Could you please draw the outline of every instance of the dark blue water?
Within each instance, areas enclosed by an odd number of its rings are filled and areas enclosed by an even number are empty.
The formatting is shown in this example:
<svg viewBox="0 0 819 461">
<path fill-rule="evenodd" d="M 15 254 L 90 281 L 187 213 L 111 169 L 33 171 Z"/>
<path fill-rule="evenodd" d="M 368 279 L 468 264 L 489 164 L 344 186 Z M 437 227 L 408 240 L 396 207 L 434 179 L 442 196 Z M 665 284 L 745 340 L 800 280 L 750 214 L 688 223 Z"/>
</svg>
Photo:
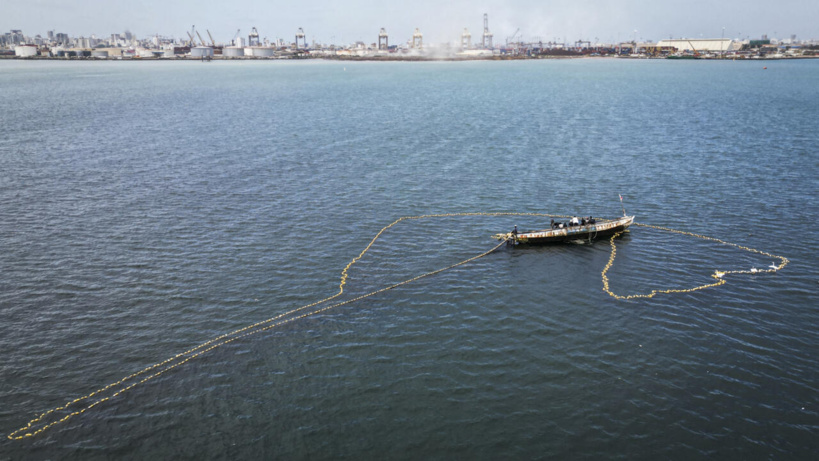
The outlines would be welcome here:
<svg viewBox="0 0 819 461">
<path fill-rule="evenodd" d="M 231 342 L 111 398 L 111 390 L 48 416 L 35 429 L 107 395 L 111 399 L 25 440 L 0 440 L 0 459 L 217 458 L 625 458 L 810 459 L 818 453 L 819 272 L 816 223 L 819 186 L 819 61 L 761 63 L 572 60 L 568 61 L 396 63 L 258 62 L 0 62 L 0 430 L 10 435 L 39 415 L 227 332 L 261 321 L 337 293 L 341 271 L 382 228 L 401 216 L 470 212 L 554 213 L 614 217 L 621 214 L 618 193 L 638 222 L 686 230 L 789 258 L 791 263 L 775 274 L 733 276 L 720 288 L 621 302 L 603 292 L 600 274 L 609 258 L 609 243 L 501 250 L 450 271 Z M 492 248 L 492 233 L 545 226 L 547 217 L 460 216 L 404 221 L 389 229 L 351 270 L 340 302 L 464 260 Z M 712 272 L 767 267 L 773 259 L 694 238 L 637 226 L 618 241 L 617 259 L 609 274 L 613 291 L 624 295 L 713 283 Z"/>
</svg>

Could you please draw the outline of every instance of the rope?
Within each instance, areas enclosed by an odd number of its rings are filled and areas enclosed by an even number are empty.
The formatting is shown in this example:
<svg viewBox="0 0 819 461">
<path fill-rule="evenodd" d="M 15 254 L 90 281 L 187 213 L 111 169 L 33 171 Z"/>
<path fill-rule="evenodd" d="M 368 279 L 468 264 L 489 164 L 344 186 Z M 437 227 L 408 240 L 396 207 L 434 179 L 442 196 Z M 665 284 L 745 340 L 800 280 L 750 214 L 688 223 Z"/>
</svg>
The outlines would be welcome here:
<svg viewBox="0 0 819 461">
<path fill-rule="evenodd" d="M 424 215 L 401 217 L 380 230 L 359 255 L 349 262 L 342 271 L 338 292 L 331 296 L 219 336 L 158 363 L 146 367 L 119 380 L 43 413 L 30 421 L 26 425 L 8 435 L 10 440 L 18 440 L 37 435 L 51 428 L 116 397 L 138 385 L 150 381 L 187 362 L 217 348 L 235 341 L 275 327 L 369 297 L 470 262 L 490 254 L 506 242 L 502 242 L 490 250 L 456 264 L 412 278 L 391 286 L 360 296 L 356 298 L 302 314 L 288 319 L 284 318 L 330 301 L 342 295 L 348 278 L 348 270 L 362 258 L 382 235 L 386 231 L 402 221 L 432 218 L 472 216 L 535 216 L 557 217 L 559 216 L 537 213 L 504 213 L 457 213 Z M 62 418 L 33 429 L 37 425 L 43 422 L 50 414 L 67 410 L 71 407 L 117 387 L 118 390 L 66 415 Z M 143 379 L 126 384 L 136 378 L 147 374 Z"/>
<path fill-rule="evenodd" d="M 565 218 L 569 216 L 538 213 L 496 212 L 485 213 L 457 213 L 435 214 L 401 217 L 381 229 L 361 252 L 342 269 L 337 293 L 321 300 L 293 309 L 273 317 L 224 334 L 207 341 L 158 363 L 149 366 L 85 395 L 70 401 L 61 406 L 48 410 L 31 420 L 24 426 L 8 435 L 8 439 L 19 440 L 38 435 L 53 427 L 87 411 L 124 393 L 139 385 L 152 380 L 192 360 L 220 347 L 291 322 L 321 313 L 331 309 L 359 301 L 469 263 L 493 253 L 508 241 L 504 240 L 489 250 L 449 266 L 429 272 L 354 298 L 312 310 L 310 309 L 333 300 L 342 295 L 347 281 L 349 269 L 362 259 L 384 232 L 403 221 L 435 218 L 485 216 L 489 217 L 516 216 Z M 607 273 L 613 264 L 616 254 L 615 238 L 622 233 L 615 234 L 610 241 L 612 251 L 608 262 L 602 273 L 603 290 L 616 299 L 650 298 L 659 293 L 678 293 L 694 291 L 724 284 L 723 275 L 763 272 L 774 272 L 784 267 L 789 262 L 786 258 L 723 241 L 718 239 L 666 228 L 641 224 L 637 225 L 696 237 L 732 246 L 749 251 L 781 259 L 782 263 L 776 269 L 755 271 L 717 271 L 713 276 L 718 278 L 718 282 L 689 289 L 677 290 L 654 290 L 649 294 L 641 294 L 621 296 L 614 293 L 609 289 L 609 281 Z M 46 418 L 57 412 L 66 411 L 80 403 L 98 396 L 98 399 L 51 422 L 45 423 Z M 115 389 L 110 395 L 104 396 L 99 395 Z"/>
<path fill-rule="evenodd" d="M 611 251 L 609 259 L 601 274 L 604 292 L 619 300 L 627 300 L 643 298 L 652 298 L 658 294 L 688 293 L 722 285 L 726 283 L 724 276 L 732 274 L 750 274 L 773 273 L 785 267 L 790 262 L 787 258 L 715 238 L 689 232 L 672 229 L 665 227 L 636 223 L 634 225 L 693 237 L 734 247 L 746 251 L 775 258 L 780 260 L 780 264 L 774 268 L 768 269 L 760 269 L 724 271 L 716 270 L 711 276 L 716 282 L 685 289 L 665 289 L 653 290 L 647 294 L 618 295 L 610 290 L 609 281 L 607 273 L 613 265 L 616 255 L 615 239 L 624 232 L 615 233 L 610 239 Z"/>
</svg>

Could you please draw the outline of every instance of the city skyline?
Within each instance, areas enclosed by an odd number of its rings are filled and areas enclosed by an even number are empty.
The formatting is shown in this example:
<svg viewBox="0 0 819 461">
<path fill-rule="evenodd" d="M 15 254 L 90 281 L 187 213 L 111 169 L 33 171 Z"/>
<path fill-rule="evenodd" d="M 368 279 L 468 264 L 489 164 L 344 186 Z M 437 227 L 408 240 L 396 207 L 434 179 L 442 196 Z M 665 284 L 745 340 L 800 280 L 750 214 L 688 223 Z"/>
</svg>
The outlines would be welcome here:
<svg viewBox="0 0 819 461">
<path fill-rule="evenodd" d="M 310 42 L 341 44 L 359 41 L 374 42 L 382 26 L 390 36 L 390 43 L 402 43 L 410 38 L 415 28 L 421 29 L 426 43 L 457 42 L 464 28 L 468 28 L 475 39 L 483 30 L 483 13 L 489 14 L 489 27 L 498 45 L 514 34 L 527 40 L 558 41 L 586 40 L 604 42 L 657 40 L 674 37 L 698 38 L 703 37 L 754 38 L 766 35 L 772 38 L 787 39 L 793 35 L 806 40 L 819 38 L 819 2 L 804 0 L 783 0 L 774 6 L 757 0 L 744 1 L 730 0 L 714 5 L 700 0 L 671 5 L 642 0 L 620 1 L 605 0 L 583 4 L 545 1 L 495 2 L 458 0 L 441 5 L 425 0 L 384 4 L 363 0 L 340 2 L 318 1 L 301 5 L 289 3 L 275 4 L 253 0 L 238 5 L 212 4 L 182 0 L 172 3 L 147 0 L 136 7 L 95 0 L 72 4 L 46 0 L 34 0 L 7 8 L 0 22 L 0 30 L 19 29 L 32 36 L 52 30 L 74 36 L 107 36 L 129 30 L 141 39 L 156 35 L 184 39 L 193 24 L 200 31 L 209 30 L 217 43 L 228 43 L 240 28 L 243 37 L 255 26 L 261 37 L 291 39 L 299 27 L 303 28 Z"/>
</svg>

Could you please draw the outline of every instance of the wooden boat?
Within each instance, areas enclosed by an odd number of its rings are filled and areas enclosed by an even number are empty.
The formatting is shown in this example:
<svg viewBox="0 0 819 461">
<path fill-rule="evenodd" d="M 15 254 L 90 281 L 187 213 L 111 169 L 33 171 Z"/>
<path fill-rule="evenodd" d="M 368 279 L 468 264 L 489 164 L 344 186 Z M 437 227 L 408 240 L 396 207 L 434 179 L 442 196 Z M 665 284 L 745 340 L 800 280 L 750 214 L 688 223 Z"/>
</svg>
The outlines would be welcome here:
<svg viewBox="0 0 819 461">
<path fill-rule="evenodd" d="M 593 223 L 555 228 L 535 231 L 513 232 L 498 234 L 492 236 L 499 240 L 505 240 L 515 244 L 542 244 L 559 243 L 575 241 L 591 241 L 599 237 L 606 237 L 625 230 L 634 222 L 634 216 L 624 216 L 624 217 L 611 220 L 598 219 Z"/>
</svg>

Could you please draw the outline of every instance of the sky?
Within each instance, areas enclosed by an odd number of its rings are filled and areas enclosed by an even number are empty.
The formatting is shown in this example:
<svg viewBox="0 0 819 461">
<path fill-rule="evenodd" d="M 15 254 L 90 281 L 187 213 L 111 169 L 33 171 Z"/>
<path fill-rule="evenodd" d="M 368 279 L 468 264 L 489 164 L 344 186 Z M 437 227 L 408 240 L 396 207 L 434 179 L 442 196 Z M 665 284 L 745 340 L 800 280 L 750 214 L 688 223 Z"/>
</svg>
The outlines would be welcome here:
<svg viewBox="0 0 819 461">
<path fill-rule="evenodd" d="M 608 43 L 631 40 L 646 41 L 673 38 L 758 38 L 765 34 L 772 38 L 819 39 L 819 0 L 691 0 L 670 2 L 659 0 L 594 0 L 572 1 L 532 0 L 417 0 L 413 1 L 395 0 L 282 1 L 260 0 L 227 1 L 193 0 L 141 0 L 137 2 L 117 0 L 0 0 L 0 33 L 19 28 L 27 35 L 45 34 L 49 30 L 67 33 L 71 36 L 95 36 L 102 38 L 129 30 L 141 39 L 156 35 L 185 39 L 193 24 L 207 41 L 207 29 L 217 42 L 230 42 L 239 29 L 244 37 L 256 26 L 261 38 L 293 40 L 298 27 L 303 28 L 309 42 L 347 44 L 357 41 L 376 43 L 379 29 L 384 26 L 393 45 L 409 41 L 416 27 L 423 33 L 425 43 L 458 43 L 464 28 L 469 28 L 473 42 L 479 42 L 483 31 L 483 14 L 487 13 L 495 44 L 502 44 L 519 29 L 518 36 L 527 41 L 563 41 L 571 43 L 580 40 Z"/>
</svg>

